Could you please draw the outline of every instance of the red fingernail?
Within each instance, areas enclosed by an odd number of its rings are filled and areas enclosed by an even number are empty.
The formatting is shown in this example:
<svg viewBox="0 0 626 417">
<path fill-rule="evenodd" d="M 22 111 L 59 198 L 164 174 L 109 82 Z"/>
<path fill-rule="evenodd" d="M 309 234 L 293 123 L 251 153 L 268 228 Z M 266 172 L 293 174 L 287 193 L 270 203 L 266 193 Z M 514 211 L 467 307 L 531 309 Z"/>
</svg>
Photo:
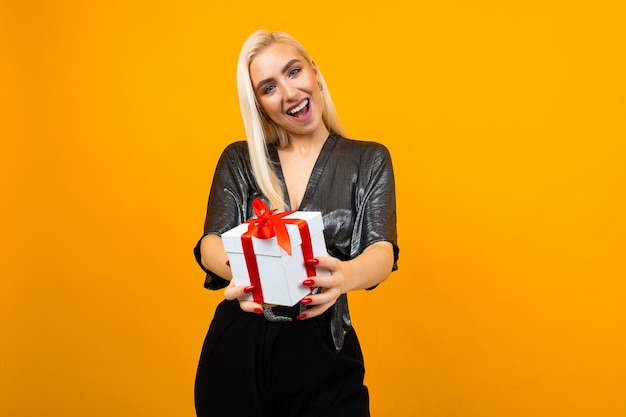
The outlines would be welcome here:
<svg viewBox="0 0 626 417">
<path fill-rule="evenodd" d="M 303 298 L 300 302 L 302 304 L 311 304 L 313 300 L 311 298 L 305 297 L 307 298 Z"/>
<path fill-rule="evenodd" d="M 251 293 L 255 291 L 256 289 L 256 287 L 252 285 L 250 286 L 248 286 L 244 288 L 244 293 Z"/>
<path fill-rule="evenodd" d="M 306 314 L 304 313 L 302 313 L 298 315 L 294 318 L 301 320 L 301 319 L 305 319 L 306 318 Z"/>
<path fill-rule="evenodd" d="M 230 263 L 228 259 L 226 262 L 227 267 L 228 266 L 230 266 Z"/>
<path fill-rule="evenodd" d="M 308 280 L 303 281 L 303 286 L 312 286 L 314 283 L 315 282 L 311 279 L 306 279 Z"/>
<path fill-rule="evenodd" d="M 315 266 L 319 264 L 319 260 L 315 259 L 307 259 L 305 262 L 305 264 L 311 266 Z"/>
<path fill-rule="evenodd" d="M 257 314 L 261 314 L 263 313 L 263 309 L 258 307 L 254 309 L 254 312 Z"/>
</svg>

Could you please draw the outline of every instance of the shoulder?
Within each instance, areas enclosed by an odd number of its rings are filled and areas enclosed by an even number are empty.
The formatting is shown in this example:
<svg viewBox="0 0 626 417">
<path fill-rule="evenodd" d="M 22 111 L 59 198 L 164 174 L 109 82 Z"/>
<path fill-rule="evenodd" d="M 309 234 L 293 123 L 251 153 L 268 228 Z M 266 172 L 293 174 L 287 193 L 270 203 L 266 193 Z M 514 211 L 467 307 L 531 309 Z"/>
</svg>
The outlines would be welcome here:
<svg viewBox="0 0 626 417">
<path fill-rule="evenodd" d="M 224 161 L 226 160 L 235 162 L 234 161 L 249 160 L 249 153 L 247 143 L 246 141 L 236 141 L 227 145 L 222 152 L 220 160 Z"/>
<path fill-rule="evenodd" d="M 387 147 L 381 143 L 374 141 L 370 141 L 347 138 L 341 136 L 337 136 L 335 148 L 337 150 L 343 155 L 349 154 L 357 156 L 361 159 L 366 158 L 366 159 L 385 160 L 390 159 L 390 153 Z"/>
<path fill-rule="evenodd" d="M 247 153 L 248 149 L 247 142 L 243 140 L 239 140 L 241 141 L 236 141 L 229 144 L 225 147 L 223 153 L 228 154 L 238 154 Z"/>
</svg>

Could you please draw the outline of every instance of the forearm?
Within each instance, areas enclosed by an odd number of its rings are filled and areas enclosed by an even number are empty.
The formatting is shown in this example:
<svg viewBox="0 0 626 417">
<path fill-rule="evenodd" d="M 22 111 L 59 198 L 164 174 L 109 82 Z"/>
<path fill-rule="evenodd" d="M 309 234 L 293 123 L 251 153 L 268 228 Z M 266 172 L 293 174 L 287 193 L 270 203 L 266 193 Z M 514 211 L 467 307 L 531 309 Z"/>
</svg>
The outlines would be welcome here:
<svg viewBox="0 0 626 417">
<path fill-rule="evenodd" d="M 355 290 L 372 288 L 387 278 L 392 271 L 394 259 L 393 248 L 391 242 L 378 242 L 371 245 L 359 256 L 349 261 L 345 262 L 347 269 L 345 273 L 348 282 L 346 283 L 345 292 Z"/>
<path fill-rule="evenodd" d="M 232 277 L 232 273 L 230 268 L 227 263 L 228 257 L 223 245 L 221 237 L 216 235 L 207 235 L 202 240 L 200 248 L 201 256 L 201 260 L 204 267 L 212 272 L 225 279 L 230 280 Z"/>
</svg>

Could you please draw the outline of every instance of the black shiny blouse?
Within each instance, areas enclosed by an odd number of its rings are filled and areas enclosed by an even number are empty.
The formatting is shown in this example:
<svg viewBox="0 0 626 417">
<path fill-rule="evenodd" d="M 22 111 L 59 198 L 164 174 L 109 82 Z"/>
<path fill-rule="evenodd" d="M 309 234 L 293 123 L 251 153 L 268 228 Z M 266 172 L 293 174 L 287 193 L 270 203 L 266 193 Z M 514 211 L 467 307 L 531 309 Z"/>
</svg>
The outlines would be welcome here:
<svg viewBox="0 0 626 417">
<path fill-rule="evenodd" d="M 369 245 L 381 241 L 388 241 L 393 244 L 394 254 L 393 270 L 396 270 L 399 250 L 397 244 L 395 182 L 391 158 L 386 146 L 373 142 L 352 140 L 332 133 L 326 141 L 314 166 L 301 205 L 297 209 L 303 211 L 318 211 L 322 213 L 324 225 L 324 235 L 329 255 L 342 260 L 350 260 L 362 253 Z M 203 237 L 209 234 L 220 235 L 253 217 L 252 201 L 259 197 L 267 202 L 256 184 L 251 166 L 247 144 L 244 140 L 227 145 L 218 162 L 209 197 Z M 342 347 L 343 336 L 351 327 L 346 295 L 344 294 L 336 302 L 331 323 L 335 346 L 338 350 Z M 221 289 L 229 283 L 201 266 L 199 242 L 194 251 L 199 264 L 207 274 L 204 286 L 209 289 Z M 268 146 L 269 157 L 282 184 L 284 196 L 288 195 L 276 147 Z"/>
</svg>

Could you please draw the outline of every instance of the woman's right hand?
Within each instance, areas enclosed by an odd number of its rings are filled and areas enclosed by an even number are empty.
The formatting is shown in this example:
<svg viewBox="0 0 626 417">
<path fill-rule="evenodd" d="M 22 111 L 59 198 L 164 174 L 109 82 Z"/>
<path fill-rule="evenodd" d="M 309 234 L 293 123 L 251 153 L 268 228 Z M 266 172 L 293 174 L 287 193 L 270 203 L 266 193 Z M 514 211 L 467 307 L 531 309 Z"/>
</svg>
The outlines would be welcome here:
<svg viewBox="0 0 626 417">
<path fill-rule="evenodd" d="M 224 295 L 226 300 L 230 300 L 239 299 L 240 308 L 244 311 L 258 314 L 263 314 L 263 305 L 254 301 L 246 300 L 242 300 L 243 297 L 253 292 L 256 288 L 253 286 L 239 285 L 241 286 L 235 285 L 234 280 L 231 279 L 230 283 L 225 289 Z"/>
</svg>

